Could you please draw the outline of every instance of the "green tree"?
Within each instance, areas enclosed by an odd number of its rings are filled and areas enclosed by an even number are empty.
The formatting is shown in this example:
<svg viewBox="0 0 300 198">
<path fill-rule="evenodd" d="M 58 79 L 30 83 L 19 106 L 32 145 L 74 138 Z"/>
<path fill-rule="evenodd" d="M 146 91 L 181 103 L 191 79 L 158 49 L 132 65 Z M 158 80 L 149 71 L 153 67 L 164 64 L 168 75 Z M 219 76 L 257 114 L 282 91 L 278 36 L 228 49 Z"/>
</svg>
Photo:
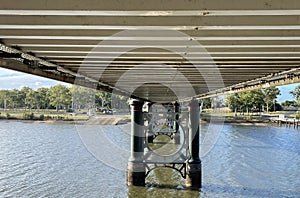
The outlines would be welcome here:
<svg viewBox="0 0 300 198">
<path fill-rule="evenodd" d="M 15 108 L 19 107 L 19 98 L 18 100 L 19 91 L 16 89 L 11 89 L 13 90 L 8 90 L 8 95 L 10 98 L 10 104 L 11 108 Z"/>
<path fill-rule="evenodd" d="M 102 111 L 104 107 L 111 108 L 111 93 L 109 93 L 102 91 L 97 91 L 95 96 L 97 97 L 95 98 L 97 106 L 100 107 L 100 108 Z"/>
<path fill-rule="evenodd" d="M 36 92 L 36 105 L 38 109 L 44 109 L 48 108 L 48 104 L 50 103 L 49 97 L 48 99 L 47 94 L 49 90 L 48 88 L 38 88 Z"/>
<path fill-rule="evenodd" d="M 25 107 L 25 111 L 27 106 L 26 101 L 26 96 L 28 92 L 32 90 L 32 89 L 26 86 L 24 87 L 22 87 L 19 92 L 18 98 L 20 105 L 20 107 Z"/>
<path fill-rule="evenodd" d="M 276 87 L 268 87 L 270 88 L 265 88 L 263 89 L 264 97 L 264 101 L 267 107 L 267 112 L 269 112 L 271 106 L 276 104 L 275 103 L 277 98 L 277 96 L 281 94 L 279 89 Z"/>
<path fill-rule="evenodd" d="M 37 100 L 36 95 L 37 95 L 35 91 L 31 89 L 32 90 L 29 90 L 26 94 L 25 102 L 28 107 L 29 107 L 29 108 L 31 112 L 32 108 L 36 107 Z"/>
<path fill-rule="evenodd" d="M 236 94 L 231 94 L 227 95 L 225 99 L 226 103 L 231 110 L 234 111 L 236 107 L 237 108 L 240 107 L 239 101 L 239 97 L 238 93 L 234 93 Z"/>
<path fill-rule="evenodd" d="M 12 102 L 12 98 L 9 96 L 11 95 L 9 91 L 10 90 L 1 90 L 0 93 L 0 103 L 2 107 L 4 110 L 9 107 L 10 103 Z"/>
<path fill-rule="evenodd" d="M 85 109 L 83 108 L 89 109 L 94 108 L 95 104 L 95 90 L 89 88 L 78 86 L 72 86 L 70 89 L 70 91 L 72 95 L 72 108 L 75 109 Z"/>
<path fill-rule="evenodd" d="M 237 116 L 237 112 L 241 105 L 240 102 L 238 93 L 234 93 L 236 94 L 232 94 L 228 95 L 225 99 L 227 105 L 228 103 L 228 107 L 230 108 L 230 110 L 235 112 L 235 116 Z"/>
<path fill-rule="evenodd" d="M 71 105 L 71 94 L 69 88 L 66 87 L 66 86 L 59 84 L 58 85 L 52 86 L 49 90 L 47 94 L 49 98 L 50 104 L 54 106 L 54 108 L 55 106 L 57 111 L 62 108 L 66 108 Z"/>
<path fill-rule="evenodd" d="M 231 94 L 226 97 L 226 101 L 232 111 L 239 110 L 249 113 L 251 111 L 256 111 L 260 109 L 263 104 L 264 106 L 264 95 L 262 91 L 263 90 L 250 90 L 252 91 L 247 91 L 239 93 L 233 94 Z"/>
<path fill-rule="evenodd" d="M 291 101 L 287 100 L 283 102 L 282 101 L 281 106 L 288 107 L 293 106 L 297 106 L 297 103 L 295 101 Z"/>
<path fill-rule="evenodd" d="M 113 94 L 111 96 L 111 108 L 115 110 L 126 112 L 130 109 L 128 109 L 129 102 L 129 98 L 125 96 Z M 107 102 L 110 103 L 110 101 Z"/>
<path fill-rule="evenodd" d="M 204 98 L 203 100 L 202 98 L 203 105 L 203 109 L 207 109 L 211 108 L 211 104 L 212 106 L 211 102 L 211 98 Z"/>
<path fill-rule="evenodd" d="M 5 100 L 5 90 L 0 90 L 0 104 L 1 108 L 5 109 L 5 104 L 4 106 Z"/>
<path fill-rule="evenodd" d="M 289 93 L 295 98 L 298 105 L 300 104 L 300 85 L 297 86 L 297 88 L 296 86 L 294 90 Z"/>
<path fill-rule="evenodd" d="M 14 89 L 12 90 L 0 90 L 0 106 L 5 109 L 8 108 L 14 108 L 18 107 L 18 90 Z"/>
<path fill-rule="evenodd" d="M 251 91 L 245 91 L 247 92 L 243 92 L 239 93 L 239 97 L 240 109 L 244 111 L 242 112 L 247 111 L 245 112 L 249 113 L 249 109 L 250 109 L 252 105 L 251 103 L 252 99 L 252 95 Z"/>
<path fill-rule="evenodd" d="M 250 98 L 251 96 L 250 105 L 251 103 L 250 107 L 252 111 L 259 111 L 264 104 L 265 104 L 264 101 L 264 95 L 262 90 L 260 89 L 258 90 L 254 90 L 250 91 Z"/>
</svg>

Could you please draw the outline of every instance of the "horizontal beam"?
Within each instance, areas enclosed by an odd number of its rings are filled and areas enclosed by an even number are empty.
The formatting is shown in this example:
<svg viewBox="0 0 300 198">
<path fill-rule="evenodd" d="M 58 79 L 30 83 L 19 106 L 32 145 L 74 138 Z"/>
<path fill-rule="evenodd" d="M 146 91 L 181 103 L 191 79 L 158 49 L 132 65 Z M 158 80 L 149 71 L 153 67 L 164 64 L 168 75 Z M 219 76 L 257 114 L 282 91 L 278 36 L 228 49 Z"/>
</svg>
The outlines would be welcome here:
<svg viewBox="0 0 300 198">
<path fill-rule="evenodd" d="M 25 0 L 27 1 L 19 0 L 1 0 L 1 9 L 4 10 L 114 10 L 118 11 L 127 10 L 131 11 L 138 10 L 150 11 L 165 10 L 235 10 L 291 10 L 300 9 L 300 5 L 298 0 L 250 0 L 226 0 L 226 4 L 221 0 L 170 0 L 166 1 L 156 0 L 151 0 L 150 2 L 146 0 L 110 0 L 108 3 L 107 0 L 55 0 L 47 1 L 49 0 Z"/>
<path fill-rule="evenodd" d="M 209 76 L 213 75 L 214 76 L 218 75 L 215 73 L 219 72 L 223 76 L 234 76 L 238 78 L 238 77 L 247 75 L 260 76 L 268 74 L 269 75 L 270 73 L 266 71 L 260 71 L 256 72 L 253 70 L 249 70 L 239 71 L 232 73 L 229 72 L 231 71 L 217 70 L 212 70 L 214 69 L 208 70 L 202 70 L 196 71 L 198 70 L 191 71 L 193 70 L 187 71 L 183 69 L 179 71 L 177 69 L 178 74 L 186 75 L 184 76 L 194 78 L 197 79 L 202 78 L 203 75 Z M 171 73 L 174 72 L 173 73 L 177 70 L 174 70 L 170 73 L 166 72 L 158 71 L 159 70 L 149 71 L 137 70 L 131 71 L 134 69 L 130 70 L 130 74 L 131 75 L 138 75 L 138 78 L 149 75 L 166 76 L 169 78 L 168 76 L 175 76 Z M 129 71 L 129 70 L 122 70 L 118 71 L 112 70 L 105 70 L 102 74 L 106 77 L 123 75 L 124 73 Z M 77 70 L 80 72 L 85 72 L 88 74 L 99 74 L 100 72 L 99 71 L 101 70 L 88 70 L 82 69 L 84 70 Z M 163 70 L 165 69 L 160 69 Z"/>
<path fill-rule="evenodd" d="M 172 38 L 168 37 L 154 38 L 143 38 L 133 37 L 123 40 L 127 38 L 124 38 L 113 37 L 108 41 L 108 37 L 90 36 L 22 36 L 4 35 L 0 35 L 0 38 L 5 39 L 13 39 L 18 40 L 16 39 L 43 40 L 92 40 L 100 42 L 104 41 L 108 42 L 112 45 L 135 45 L 144 46 L 151 45 L 149 46 L 160 45 L 189 45 L 188 38 Z M 228 41 L 232 42 L 237 41 L 300 41 L 300 36 L 255 36 L 250 37 L 248 36 L 241 36 L 237 37 L 229 36 L 209 36 L 207 37 L 200 37 L 190 38 L 196 41 Z"/>
<path fill-rule="evenodd" d="M 123 10 L 116 11 L 112 11 L 108 10 L 104 11 L 98 10 L 87 10 L 89 11 L 83 10 L 0 10 L 0 15 L 9 16 L 17 15 L 28 16 L 120 16 L 118 17 L 125 16 L 145 16 L 143 17 L 152 16 L 283 16 L 300 15 L 300 10 L 208 10 L 183 10 L 177 11 L 179 10 L 171 11 L 167 10 L 149 11 L 121 11 Z"/>
<path fill-rule="evenodd" d="M 293 56 L 300 55 L 300 48 L 299 51 L 272 51 L 274 52 L 266 51 L 262 52 L 258 51 L 254 52 L 254 51 L 246 51 L 237 52 L 239 51 L 225 52 L 220 52 L 222 51 L 217 52 L 201 53 L 202 52 L 188 53 L 191 54 L 200 56 L 202 55 L 221 56 L 230 56 L 228 55 L 237 56 L 243 55 L 250 56 L 270 56 L 274 55 L 283 56 Z M 90 53 L 86 51 L 43 51 L 30 51 L 33 53 L 38 56 L 47 58 L 62 57 L 78 57 L 83 56 L 85 57 L 90 56 L 94 56 L 96 55 L 102 57 L 110 57 L 115 56 L 120 54 L 116 52 L 109 52 L 105 53 L 99 52 L 100 53 L 95 52 L 95 53 L 92 52 Z M 144 57 L 142 56 L 151 57 L 178 57 L 178 55 L 184 56 L 184 51 L 179 54 L 175 54 L 171 52 L 141 52 L 137 51 L 139 52 L 128 52 L 125 54 L 120 55 L 123 57 Z"/>
<path fill-rule="evenodd" d="M 158 53 L 166 53 L 165 47 L 175 52 L 181 53 L 183 54 L 187 52 L 186 47 L 172 46 L 121 46 L 101 45 L 101 48 L 94 49 L 93 47 L 96 47 L 96 45 L 79 45 L 53 44 L 55 45 L 47 44 L 8 44 L 11 46 L 16 46 L 20 48 L 25 52 L 32 52 L 38 54 L 67 54 L 85 53 L 98 54 L 105 54 L 103 53 L 112 54 L 118 54 L 128 51 L 127 53 L 135 54 L 139 54 L 141 52 Z M 286 52 L 300 52 L 300 45 L 297 45 L 298 41 L 294 41 L 295 45 L 208 45 L 189 47 L 189 54 L 197 54 L 197 51 L 204 49 L 210 53 L 217 52 L 215 53 L 228 52 L 256 52 L 267 52 L 265 53 L 272 52 L 277 53 L 283 52 L 283 54 Z M 133 52 L 129 51 L 134 48 Z"/>
<path fill-rule="evenodd" d="M 291 64 L 285 65 L 284 63 L 276 64 L 272 63 L 256 64 L 249 63 L 239 64 L 230 64 L 225 63 L 221 64 L 217 64 L 219 65 L 211 64 L 201 64 L 201 69 L 211 69 L 213 65 L 214 66 L 218 66 L 216 67 L 221 68 L 227 69 L 225 68 L 234 69 L 255 68 L 259 69 L 260 68 L 268 68 L 266 69 L 275 68 L 280 68 L 299 67 L 299 65 L 297 64 Z M 162 66 L 162 64 L 147 64 L 149 63 L 142 64 L 137 66 L 136 64 L 123 64 L 121 63 L 119 64 L 111 63 L 108 68 L 111 69 L 117 69 L 115 70 L 121 69 L 119 70 L 126 69 L 136 67 L 135 69 L 149 69 L 147 68 L 154 69 L 160 69 Z M 64 63 L 66 64 L 62 64 L 62 66 L 67 67 L 79 67 L 81 66 L 85 68 L 96 68 L 107 67 L 107 64 L 92 64 L 94 63 L 89 64 L 83 63 L 84 64 L 68 63 Z M 195 68 L 192 64 L 188 63 L 183 63 L 179 65 L 175 65 L 169 64 L 168 66 L 176 68 L 193 69 Z"/>
<path fill-rule="evenodd" d="M 253 59 L 245 57 L 246 58 L 242 59 L 239 57 L 233 58 L 229 58 L 227 59 L 223 57 L 219 58 L 221 59 L 216 59 L 212 60 L 212 59 L 199 60 L 193 61 L 193 64 L 206 64 L 221 63 L 219 64 L 225 63 L 230 64 L 234 63 L 239 64 L 251 64 L 264 63 L 262 64 L 268 63 L 279 64 L 277 63 L 290 64 L 296 64 L 300 63 L 300 58 L 296 58 L 292 57 L 288 59 L 285 57 L 279 57 L 276 61 L 276 58 L 269 57 L 260 59 L 253 58 Z M 87 59 L 89 60 L 77 59 L 49 59 L 53 62 L 60 63 L 80 63 L 111 64 L 111 63 L 118 64 L 141 64 L 145 63 L 150 64 L 170 64 L 179 65 L 183 63 L 192 63 L 188 60 L 160 60 L 162 59 L 154 60 L 147 59 L 133 60 L 124 60 L 126 59 L 110 60 L 106 59 L 100 60 L 93 60 Z"/>
<path fill-rule="evenodd" d="M 219 52 L 221 53 L 192 54 L 194 55 L 188 54 L 190 55 L 189 60 L 193 60 L 206 59 L 209 57 L 216 59 L 224 57 L 225 59 L 230 58 L 234 59 L 239 58 L 244 59 L 242 58 L 249 59 L 266 59 L 270 58 L 279 59 L 283 59 L 300 58 L 300 52 L 286 53 L 279 53 L 281 52 L 273 53 L 262 53 L 260 54 L 259 52 L 253 53 L 225 53 Z M 149 55 L 141 54 L 133 54 L 125 55 L 127 54 L 123 54 L 119 56 L 119 58 L 124 59 L 131 59 L 156 60 L 158 59 L 167 60 L 171 59 L 176 60 L 182 60 L 184 54 L 181 56 L 175 54 L 171 55 L 161 54 L 147 54 Z M 106 55 L 105 54 L 101 55 L 92 55 L 88 54 L 84 55 L 79 55 L 70 54 L 66 55 L 42 55 L 43 58 L 52 59 L 81 59 L 88 58 L 89 60 L 94 59 L 109 59 L 114 58 L 114 56 Z"/>
<path fill-rule="evenodd" d="M 300 26 L 296 24 L 297 25 L 283 25 L 285 24 L 277 25 L 234 25 L 236 26 L 228 25 L 223 26 L 219 25 L 213 25 L 215 26 L 209 25 L 210 26 L 205 25 L 201 25 L 197 24 L 197 26 L 142 26 L 143 28 L 150 29 L 154 29 L 158 30 L 165 29 L 182 31 L 215 30 L 299 30 Z M 24 29 L 33 30 L 100 30 L 113 31 L 132 30 L 136 30 L 138 26 L 120 25 L 32 25 L 20 24 L 22 25 L 13 24 L 9 25 L 9 24 L 4 25 L 0 25 L 0 29 L 21 30 L 26 30 Z"/>
<path fill-rule="evenodd" d="M 300 44 L 299 47 L 283 48 L 246 48 L 210 48 L 206 48 L 209 54 L 253 54 L 257 53 L 262 54 L 298 54 L 300 51 Z M 47 55 L 71 55 L 69 54 L 76 55 L 102 55 L 107 54 L 105 55 L 112 56 L 119 55 L 121 51 L 120 49 L 115 51 L 110 48 L 105 51 L 96 51 L 81 50 L 77 48 L 74 50 L 55 49 L 51 50 L 22 50 L 25 52 L 31 52 L 40 56 Z M 138 49 L 131 51 L 126 52 L 126 55 L 153 55 L 157 54 L 162 55 L 170 55 L 175 53 L 173 52 L 162 49 L 141 48 L 143 49 Z M 177 54 L 183 54 L 187 52 L 182 49 L 176 50 Z M 203 54 L 203 52 L 196 51 L 194 52 L 189 52 L 189 54 L 193 54 L 195 55 L 199 54 Z"/>
<path fill-rule="evenodd" d="M 91 48 L 99 46 L 102 48 L 107 48 L 114 47 L 119 48 L 146 47 L 150 47 L 152 46 L 158 48 L 168 47 L 178 49 L 188 46 L 193 49 L 195 48 L 199 49 L 204 47 L 209 48 L 221 48 L 228 47 L 226 48 L 245 47 L 261 48 L 264 47 L 279 47 L 277 48 L 299 46 L 300 42 L 299 40 L 288 41 L 290 40 L 279 40 L 277 41 L 275 36 L 274 40 L 261 40 L 257 41 L 249 39 L 243 38 L 246 40 L 212 40 L 202 40 L 200 45 L 193 42 L 175 41 L 177 42 L 166 41 L 162 43 L 161 40 L 155 40 L 157 41 L 151 43 L 151 40 L 143 44 L 143 41 L 133 41 L 135 40 L 127 41 L 113 41 L 107 40 L 103 43 L 100 43 L 101 40 L 78 40 L 80 39 L 72 40 L 52 40 L 48 39 L 44 40 L 40 39 L 28 39 L 24 40 L 16 39 L 2 39 L 3 42 L 9 45 L 18 45 L 21 47 L 75 47 L 86 47 Z M 100 49 L 96 49 L 99 51 Z"/>
<path fill-rule="evenodd" d="M 171 51 L 179 53 L 184 53 L 188 52 L 191 54 L 196 54 L 197 52 L 205 50 L 209 52 L 285 52 L 292 51 L 296 52 L 300 50 L 300 46 L 297 41 L 294 41 L 295 45 L 233 45 L 211 45 L 193 46 L 189 46 L 189 49 L 187 50 L 186 46 L 169 46 L 165 45 L 155 46 L 124 46 L 100 45 L 96 49 L 96 45 L 61 45 L 53 44 L 55 45 L 47 44 L 9 44 L 5 43 L 9 46 L 20 48 L 25 52 L 33 52 L 40 53 L 45 51 L 48 53 L 56 53 L 58 50 L 60 54 L 65 50 L 67 54 L 69 50 L 74 52 L 74 53 L 83 51 L 88 52 L 93 54 L 106 53 L 121 53 L 128 52 L 132 51 L 133 53 L 146 52 L 160 52 L 165 53 L 167 48 Z"/>
<path fill-rule="evenodd" d="M 270 15 L 262 16 L 193 16 L 125 16 L 122 17 L 114 16 L 46 16 L 11 15 L 8 16 L 0 15 L 0 24 L 5 25 L 75 25 L 86 25 L 109 26 L 125 26 L 125 30 L 127 26 L 177 26 L 175 27 L 184 26 L 193 26 L 197 27 L 201 30 L 201 26 L 280 26 L 282 25 L 287 26 L 291 25 L 291 26 L 300 24 L 300 19 L 297 15 L 293 16 L 268 16 Z"/>
<path fill-rule="evenodd" d="M 249 74 L 270 74 L 270 69 L 272 69 L 272 72 L 276 72 L 275 73 L 290 69 L 291 68 L 296 68 L 298 67 L 278 68 L 264 68 L 248 67 L 244 69 L 228 68 L 218 68 L 217 70 L 223 75 L 229 74 L 229 75 L 233 74 L 234 75 L 239 75 L 244 74 L 242 75 Z M 90 72 L 99 73 L 103 71 L 103 68 L 97 68 L 85 67 L 77 68 L 65 66 L 65 68 L 71 69 L 74 70 L 85 73 L 85 72 L 89 73 Z M 152 69 L 135 68 L 137 74 L 139 70 L 143 73 L 148 73 L 148 69 L 152 72 L 161 72 L 161 68 Z M 106 67 L 105 72 L 125 72 L 129 70 L 131 68 L 125 68 L 117 69 L 107 68 Z M 178 71 L 181 72 L 185 74 L 195 74 L 194 69 L 189 69 L 183 68 Z M 201 71 L 208 73 L 208 71 L 212 71 L 212 69 L 210 68 L 201 68 L 200 72 Z M 232 72 L 231 73 L 232 70 L 236 70 Z"/>
<path fill-rule="evenodd" d="M 167 76 L 168 79 L 171 76 L 175 76 L 170 73 L 170 68 L 169 70 L 161 68 L 161 70 L 155 71 L 150 71 L 150 69 L 146 70 L 130 70 L 133 76 L 134 75 L 138 75 L 138 78 L 141 78 L 141 76 L 153 75 L 162 76 Z M 253 70 L 246 70 L 242 71 L 230 72 L 229 70 L 225 71 L 223 70 L 219 70 L 222 76 L 234 76 L 238 77 L 241 75 L 248 75 L 259 76 L 267 74 L 269 74 L 269 72 L 265 70 L 266 71 L 261 71 L 255 72 L 254 68 Z M 199 79 L 201 76 L 201 72 L 202 72 L 206 75 L 212 75 L 216 76 L 216 71 L 212 70 L 214 69 L 208 70 L 199 70 L 201 71 L 197 73 L 193 70 L 187 71 L 183 69 L 177 73 L 180 73 L 185 75 L 188 77 L 197 77 L 194 79 Z M 127 71 L 121 70 L 106 70 L 102 73 L 107 77 L 112 76 L 118 76 L 121 74 L 125 74 L 123 73 Z M 80 72 L 86 71 L 92 74 L 97 74 L 99 70 L 80 70 Z"/>
<path fill-rule="evenodd" d="M 0 35 L 5 36 L 36 36 L 34 37 L 43 36 L 47 36 L 51 37 L 60 36 L 82 36 L 103 37 L 103 39 L 107 39 L 124 40 L 125 35 L 113 35 L 121 31 L 117 30 L 99 30 L 79 29 L 81 30 L 75 29 L 68 30 L 58 29 L 52 29 L 48 30 L 42 29 L 0 29 Z M 236 36 L 252 36 L 256 37 L 263 36 L 300 36 L 300 25 L 298 29 L 288 29 L 266 30 L 258 30 L 254 29 L 248 30 L 208 30 L 204 29 L 194 30 L 188 30 L 180 31 L 188 37 L 212 37 L 217 36 L 215 37 Z M 166 36 L 156 31 L 146 30 L 148 32 L 144 33 L 144 37 L 148 37 L 152 39 L 156 38 L 161 39 L 175 39 L 174 37 L 178 37 L 177 39 L 181 39 L 177 35 L 170 35 L 166 38 Z M 136 39 L 140 38 L 134 37 Z"/>
</svg>

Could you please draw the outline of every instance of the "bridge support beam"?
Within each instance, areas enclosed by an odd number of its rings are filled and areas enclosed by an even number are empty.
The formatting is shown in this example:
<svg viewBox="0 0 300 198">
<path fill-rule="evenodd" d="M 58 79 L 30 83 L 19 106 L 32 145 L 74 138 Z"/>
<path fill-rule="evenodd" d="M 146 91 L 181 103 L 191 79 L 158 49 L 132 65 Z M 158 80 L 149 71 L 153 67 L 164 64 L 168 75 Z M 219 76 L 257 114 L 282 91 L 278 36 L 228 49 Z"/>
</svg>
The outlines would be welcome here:
<svg viewBox="0 0 300 198">
<path fill-rule="evenodd" d="M 187 162 L 186 170 L 187 170 L 186 182 L 186 186 L 189 188 L 193 189 L 197 189 L 201 188 L 201 184 L 202 180 L 201 175 L 201 161 L 199 155 L 199 119 L 200 117 L 198 100 L 192 99 L 189 105 L 189 154 L 190 158 Z"/>
<path fill-rule="evenodd" d="M 174 139 L 175 143 L 176 144 L 180 144 L 180 138 L 179 123 L 179 113 L 178 115 L 180 108 L 180 106 L 178 102 L 176 101 L 174 104 L 175 120 L 174 127 L 176 128 L 174 128 L 176 132 L 175 135 Z"/>
<path fill-rule="evenodd" d="M 149 112 L 148 117 L 149 115 L 148 120 L 148 128 L 146 136 L 147 138 L 147 142 L 149 143 L 153 143 L 154 137 L 153 130 L 153 126 L 152 126 L 153 124 L 152 119 L 153 115 L 149 113 L 153 112 L 152 111 L 152 106 L 154 103 L 149 102 L 147 103 L 148 107 L 148 114 Z"/>
<path fill-rule="evenodd" d="M 145 164 L 143 163 L 144 153 L 144 141 L 145 137 L 144 130 L 144 122 L 142 109 L 144 102 L 139 100 L 132 100 L 130 104 L 131 106 L 131 155 L 129 159 L 127 171 L 127 185 L 142 186 L 146 185 L 145 184 L 145 176 L 146 178 Z"/>
</svg>

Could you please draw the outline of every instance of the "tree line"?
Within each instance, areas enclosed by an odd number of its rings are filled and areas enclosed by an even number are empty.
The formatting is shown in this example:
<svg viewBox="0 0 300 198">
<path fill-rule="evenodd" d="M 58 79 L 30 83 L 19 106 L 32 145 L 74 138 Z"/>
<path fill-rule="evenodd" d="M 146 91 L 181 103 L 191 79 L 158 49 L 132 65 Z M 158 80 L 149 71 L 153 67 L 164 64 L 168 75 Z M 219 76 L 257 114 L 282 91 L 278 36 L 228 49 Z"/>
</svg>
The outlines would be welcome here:
<svg viewBox="0 0 300 198">
<path fill-rule="evenodd" d="M 256 90 L 247 91 L 228 95 L 226 98 L 226 102 L 232 111 L 247 112 L 252 111 L 250 112 L 257 111 L 267 111 L 265 112 L 280 110 L 284 107 L 298 107 L 300 103 L 300 85 L 298 85 L 294 90 L 290 91 L 290 94 L 296 99 L 292 101 L 287 100 L 283 102 L 280 105 L 277 101 L 277 97 L 281 94 L 279 89 L 276 87 L 272 87 Z"/>
<path fill-rule="evenodd" d="M 9 109 L 15 109 L 22 108 L 31 110 L 32 109 L 56 109 L 57 111 L 63 109 L 65 110 L 72 109 L 78 110 L 83 109 L 97 109 L 101 111 L 104 109 L 112 109 L 111 101 L 115 101 L 112 107 L 119 109 L 124 109 L 128 108 L 128 97 L 113 95 L 109 93 L 78 86 L 74 86 L 69 87 L 59 84 L 48 88 L 38 88 L 37 90 L 27 87 L 23 87 L 20 89 L 4 90 L 0 90 L 0 108 Z M 225 99 L 226 106 L 227 106 L 233 111 L 245 112 L 264 111 L 268 112 L 269 111 L 280 110 L 281 106 L 277 103 L 276 98 L 280 95 L 280 91 L 276 86 L 262 89 L 248 91 L 227 95 Z M 287 106 L 298 106 L 300 99 L 300 85 L 290 92 L 297 101 L 285 101 L 280 105 Z M 222 105 L 223 101 L 217 98 L 211 99 L 207 98 L 203 100 L 203 108 L 210 108 L 215 105 L 218 106 Z"/>
<path fill-rule="evenodd" d="M 39 88 L 35 90 L 29 87 L 23 87 L 20 89 L 4 90 L 0 90 L 0 108 L 9 109 L 15 109 L 22 108 L 31 110 L 32 109 L 54 109 L 58 110 L 79 109 L 88 109 L 95 108 L 99 110 L 108 109 L 112 109 L 111 103 L 112 97 L 117 97 L 117 101 L 121 101 L 113 105 L 117 108 L 121 107 L 122 104 L 127 102 L 128 98 L 123 96 L 116 96 L 106 92 L 100 91 L 78 86 L 74 86 L 69 87 L 59 84 L 48 88 Z"/>
<path fill-rule="evenodd" d="M 237 93 L 228 95 L 226 98 L 226 101 L 229 107 L 232 111 L 247 112 L 247 113 L 251 112 L 266 111 L 266 112 L 279 110 L 280 109 L 280 105 L 278 104 L 276 100 L 278 95 L 280 95 L 280 90 L 276 87 L 271 87 L 267 88 L 255 90 L 253 90 Z"/>
</svg>

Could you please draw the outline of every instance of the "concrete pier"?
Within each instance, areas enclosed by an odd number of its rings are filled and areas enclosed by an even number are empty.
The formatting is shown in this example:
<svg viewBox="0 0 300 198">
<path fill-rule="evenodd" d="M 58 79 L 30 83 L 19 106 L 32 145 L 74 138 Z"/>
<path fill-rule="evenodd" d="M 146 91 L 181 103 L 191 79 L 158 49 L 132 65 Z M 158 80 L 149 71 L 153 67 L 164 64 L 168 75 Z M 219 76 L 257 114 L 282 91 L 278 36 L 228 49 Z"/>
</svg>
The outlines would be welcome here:
<svg viewBox="0 0 300 198">
<path fill-rule="evenodd" d="M 186 121 L 187 127 L 185 127 L 188 137 L 188 141 L 184 143 L 188 146 L 188 151 L 182 159 L 175 162 L 173 161 L 156 161 L 151 158 L 146 159 L 149 153 L 144 153 L 145 144 L 145 140 L 153 143 L 152 128 L 151 124 L 158 124 L 156 123 L 151 123 L 151 117 L 148 117 L 148 128 L 146 131 L 147 139 L 145 139 L 144 116 L 142 109 L 144 102 L 139 100 L 132 100 L 130 104 L 131 106 L 131 155 L 128 162 L 127 175 L 127 185 L 144 186 L 146 177 L 150 171 L 160 167 L 165 167 L 172 168 L 180 172 L 180 173 L 186 180 L 186 186 L 190 189 L 200 189 L 202 180 L 201 177 L 201 161 L 199 155 L 199 118 L 200 114 L 198 100 L 192 99 L 189 104 L 189 109 L 186 116 Z M 176 102 L 170 115 L 172 115 L 171 124 L 167 126 L 175 132 L 175 143 L 180 145 L 180 134 L 179 130 L 180 124 L 180 113 L 179 103 Z M 148 104 L 148 116 L 153 115 L 150 113 L 152 104 Z"/>
<path fill-rule="evenodd" d="M 131 106 L 131 155 L 129 159 L 127 171 L 127 185 L 142 186 L 146 185 L 145 184 L 145 179 L 146 175 L 145 170 L 145 166 L 143 161 L 144 151 L 144 135 L 145 137 L 144 130 L 144 122 L 142 109 L 144 102 L 139 100 L 132 100 L 130 104 Z"/>
<path fill-rule="evenodd" d="M 152 124 L 153 126 L 152 117 L 153 117 L 152 114 L 150 114 L 152 111 L 152 106 L 154 103 L 149 102 L 147 103 L 148 109 L 148 128 L 146 136 L 147 138 L 147 142 L 149 143 L 153 143 L 154 136 L 153 132 L 153 128 Z"/>
<path fill-rule="evenodd" d="M 180 110 L 180 106 L 178 102 L 175 102 L 174 105 L 175 119 L 174 128 L 176 132 L 175 135 L 174 140 L 175 144 L 180 144 L 180 138 L 179 123 L 179 114 L 178 114 Z"/>
<path fill-rule="evenodd" d="M 187 162 L 186 169 L 187 173 L 186 180 L 186 186 L 189 188 L 193 189 L 197 189 L 201 188 L 202 179 L 201 176 L 201 161 L 199 155 L 199 119 L 200 115 L 199 110 L 199 105 L 197 100 L 193 99 L 192 99 L 189 105 L 189 155 L 190 157 Z"/>
</svg>

